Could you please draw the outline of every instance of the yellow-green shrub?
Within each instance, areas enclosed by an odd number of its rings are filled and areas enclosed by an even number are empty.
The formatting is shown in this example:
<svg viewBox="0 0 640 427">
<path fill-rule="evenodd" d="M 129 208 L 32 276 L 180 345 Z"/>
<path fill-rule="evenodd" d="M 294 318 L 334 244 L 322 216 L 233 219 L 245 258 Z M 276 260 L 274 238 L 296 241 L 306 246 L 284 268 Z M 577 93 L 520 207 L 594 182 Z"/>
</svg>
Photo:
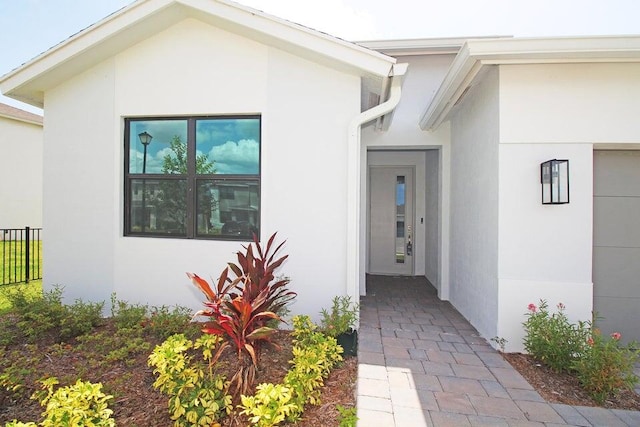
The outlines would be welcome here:
<svg viewBox="0 0 640 427">
<path fill-rule="evenodd" d="M 289 421 L 296 421 L 303 412 L 306 404 L 310 403 L 316 405 L 320 403 L 320 389 L 324 384 L 324 380 L 336 364 L 342 360 L 342 349 L 337 343 L 336 339 L 325 335 L 317 330 L 317 326 L 313 324 L 308 316 L 294 316 L 293 321 L 294 329 L 292 333 L 294 337 L 293 359 L 289 362 L 293 365 L 285 377 L 283 385 L 261 384 L 265 393 L 258 398 L 248 398 L 242 395 L 242 408 L 244 414 L 251 415 L 250 421 L 260 427 L 267 426 L 275 426 L 283 420 L 282 414 Z"/>
<path fill-rule="evenodd" d="M 241 413 L 250 417 L 249 420 L 259 427 L 269 427 L 276 426 L 287 418 L 291 413 L 297 409 L 296 405 L 291 403 L 292 395 L 290 388 L 280 384 L 276 385 L 268 383 L 258 384 L 255 395 L 253 396 L 241 396 L 242 406 L 243 410 Z"/>
<path fill-rule="evenodd" d="M 73 385 L 61 387 L 54 391 L 53 387 L 59 382 L 54 377 L 42 381 L 43 387 L 48 393 L 42 400 L 41 404 L 46 407 L 43 421 L 39 424 L 43 427 L 79 426 L 92 427 L 115 427 L 115 420 L 110 416 L 114 413 L 108 406 L 107 401 L 114 398 L 110 395 L 104 395 L 101 382 L 96 384 L 79 380 Z"/>
<path fill-rule="evenodd" d="M 168 405 L 169 411 L 176 427 L 187 426 L 209 426 L 231 411 L 231 397 L 225 394 L 228 385 L 223 376 L 214 373 L 212 363 L 195 363 L 192 357 L 184 353 L 191 348 L 202 349 L 203 362 L 211 362 L 214 348 L 218 345 L 221 339 L 215 335 L 203 335 L 193 343 L 182 334 L 178 334 L 170 337 L 154 349 L 149 358 L 148 365 L 155 367 L 154 373 L 158 375 L 153 386 L 170 397 Z"/>
</svg>

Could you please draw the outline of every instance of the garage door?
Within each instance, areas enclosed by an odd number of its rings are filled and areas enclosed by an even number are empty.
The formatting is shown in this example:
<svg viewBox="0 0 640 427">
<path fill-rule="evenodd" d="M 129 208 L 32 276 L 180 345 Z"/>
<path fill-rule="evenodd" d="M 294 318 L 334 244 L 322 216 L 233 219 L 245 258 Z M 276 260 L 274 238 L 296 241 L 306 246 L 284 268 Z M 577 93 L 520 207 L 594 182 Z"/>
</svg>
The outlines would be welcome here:
<svg viewBox="0 0 640 427">
<path fill-rule="evenodd" d="M 640 340 L 640 151 L 594 151 L 594 240 L 593 257 L 594 309 L 603 319 L 596 324 L 606 334 L 617 331 L 622 333 L 624 342 L 632 340 Z"/>
</svg>

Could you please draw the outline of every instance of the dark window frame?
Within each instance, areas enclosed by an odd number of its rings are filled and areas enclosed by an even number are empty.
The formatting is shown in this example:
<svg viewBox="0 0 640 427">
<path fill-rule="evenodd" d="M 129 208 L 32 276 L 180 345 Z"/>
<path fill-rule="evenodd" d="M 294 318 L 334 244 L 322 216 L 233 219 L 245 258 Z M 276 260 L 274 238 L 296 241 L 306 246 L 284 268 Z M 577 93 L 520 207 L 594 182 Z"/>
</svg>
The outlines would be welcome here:
<svg viewBox="0 0 640 427">
<path fill-rule="evenodd" d="M 252 242 L 252 236 L 209 235 L 198 234 L 197 215 L 197 189 L 199 181 L 207 181 L 239 183 L 250 182 L 255 183 L 258 195 L 257 208 L 257 236 L 260 237 L 262 203 L 261 190 L 262 164 L 262 116 L 258 114 L 249 114 L 245 115 L 213 115 L 191 116 L 152 116 L 124 118 L 124 181 L 123 185 L 124 193 L 124 224 L 123 235 L 129 237 L 143 237 L 235 241 Z M 201 120 L 218 120 L 247 119 L 257 119 L 259 124 L 258 174 L 196 174 L 196 121 Z M 143 121 L 173 121 L 187 121 L 187 174 L 130 173 L 130 153 L 131 123 Z M 186 179 L 187 191 L 185 204 L 186 208 L 186 231 L 184 235 L 169 234 L 165 232 L 141 231 L 132 231 L 132 181 L 137 180 L 165 181 Z"/>
</svg>

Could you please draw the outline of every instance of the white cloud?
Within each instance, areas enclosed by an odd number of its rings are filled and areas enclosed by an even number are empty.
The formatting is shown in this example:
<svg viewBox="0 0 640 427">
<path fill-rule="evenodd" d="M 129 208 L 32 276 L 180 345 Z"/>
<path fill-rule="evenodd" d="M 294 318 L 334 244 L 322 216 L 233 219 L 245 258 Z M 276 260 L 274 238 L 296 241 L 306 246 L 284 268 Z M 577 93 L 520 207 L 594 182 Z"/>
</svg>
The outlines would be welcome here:
<svg viewBox="0 0 640 427">
<path fill-rule="evenodd" d="M 215 160 L 215 167 L 219 173 L 257 173 L 257 161 L 259 158 L 259 145 L 257 141 L 244 139 L 236 142 L 230 141 L 218 146 L 214 146 L 209 153 L 209 158 Z"/>
</svg>

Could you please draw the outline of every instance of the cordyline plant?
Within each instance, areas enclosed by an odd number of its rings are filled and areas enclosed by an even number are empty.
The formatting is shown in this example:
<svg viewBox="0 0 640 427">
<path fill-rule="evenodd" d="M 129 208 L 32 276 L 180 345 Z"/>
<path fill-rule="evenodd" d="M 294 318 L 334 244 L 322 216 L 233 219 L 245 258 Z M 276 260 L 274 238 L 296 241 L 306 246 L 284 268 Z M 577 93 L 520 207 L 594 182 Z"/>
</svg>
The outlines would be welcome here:
<svg viewBox="0 0 640 427">
<path fill-rule="evenodd" d="M 206 308 L 197 312 L 193 317 L 204 316 L 209 318 L 202 332 L 221 336 L 224 340 L 210 363 L 216 363 L 223 351 L 229 347 L 237 351 L 238 361 L 238 369 L 231 379 L 229 387 L 235 387 L 234 394 L 246 394 L 255 381 L 255 375 L 259 360 L 261 345 L 268 342 L 277 329 L 269 326 L 271 320 L 282 321 L 279 314 L 297 294 L 285 288 L 290 279 L 285 278 L 276 280 L 274 272 L 287 259 L 288 254 L 276 259 L 276 255 L 283 245 L 284 241 L 273 249 L 276 232 L 267 241 L 266 249 L 262 247 L 254 234 L 253 243 L 243 247 L 245 252 L 237 252 L 238 263 L 228 263 L 228 267 L 223 270 L 214 291 L 205 280 L 192 273 L 186 273 L 192 281 L 204 294 L 207 299 L 204 303 Z M 235 275 L 235 279 L 230 278 L 230 272 Z"/>
</svg>

